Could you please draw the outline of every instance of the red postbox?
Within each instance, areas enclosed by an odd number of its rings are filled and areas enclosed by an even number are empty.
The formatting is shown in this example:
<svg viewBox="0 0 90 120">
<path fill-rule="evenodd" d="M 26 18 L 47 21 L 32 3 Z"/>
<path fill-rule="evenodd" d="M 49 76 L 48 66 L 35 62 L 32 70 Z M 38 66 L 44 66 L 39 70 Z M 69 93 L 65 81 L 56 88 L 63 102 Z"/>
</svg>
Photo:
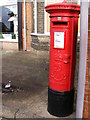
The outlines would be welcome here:
<svg viewBox="0 0 90 120">
<path fill-rule="evenodd" d="M 80 6 L 76 4 L 72 4 L 65 2 L 62 3 L 54 4 L 49 5 L 45 7 L 47 13 L 48 12 L 50 15 L 50 55 L 49 74 L 49 79 L 48 98 L 48 110 L 52 115 L 59 116 L 66 116 L 72 113 L 73 111 L 74 92 L 74 75 L 75 71 L 76 55 L 76 45 L 77 41 L 78 25 L 78 20 L 80 12 Z"/>
</svg>

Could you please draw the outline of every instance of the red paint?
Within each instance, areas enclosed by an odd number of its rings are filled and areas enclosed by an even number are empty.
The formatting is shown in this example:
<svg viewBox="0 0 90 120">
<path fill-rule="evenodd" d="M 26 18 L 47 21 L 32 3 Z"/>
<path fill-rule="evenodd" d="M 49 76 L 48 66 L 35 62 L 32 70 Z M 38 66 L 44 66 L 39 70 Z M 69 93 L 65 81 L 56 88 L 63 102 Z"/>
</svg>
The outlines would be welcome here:
<svg viewBox="0 0 90 120">
<path fill-rule="evenodd" d="M 45 7 L 46 10 L 49 14 L 50 12 L 50 57 L 49 74 L 49 86 L 52 90 L 61 91 L 59 92 L 69 91 L 73 89 L 74 87 L 74 75 L 75 71 L 76 57 L 76 44 L 77 40 L 78 24 L 78 19 L 80 11 L 80 6 L 75 4 L 71 4 L 64 2 L 66 3 L 62 2 L 64 3 L 53 4 Z M 56 45 L 53 45 L 56 43 L 61 44 L 59 43 L 63 41 L 59 41 L 58 37 L 56 38 L 54 38 L 56 34 L 58 35 L 56 36 L 63 36 L 63 33 L 55 33 L 56 32 L 64 32 L 64 48 L 59 48 L 53 47 Z M 54 39 L 56 39 L 56 42 L 54 43 Z M 61 40 L 61 37 L 60 38 Z"/>
</svg>

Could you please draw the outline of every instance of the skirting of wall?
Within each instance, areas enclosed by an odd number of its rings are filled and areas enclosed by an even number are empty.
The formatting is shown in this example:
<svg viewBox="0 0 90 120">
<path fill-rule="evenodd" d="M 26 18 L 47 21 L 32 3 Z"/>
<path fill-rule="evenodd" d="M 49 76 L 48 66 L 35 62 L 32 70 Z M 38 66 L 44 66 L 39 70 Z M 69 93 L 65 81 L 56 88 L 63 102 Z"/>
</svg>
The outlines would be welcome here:
<svg viewBox="0 0 90 120">
<path fill-rule="evenodd" d="M 38 35 L 40 36 L 36 35 L 31 35 L 32 40 L 31 44 L 31 48 L 32 48 L 38 51 L 49 51 L 50 41 L 50 37 L 48 36 L 42 36 Z"/>
<path fill-rule="evenodd" d="M 17 51 L 18 49 L 18 42 L 6 42 L 0 41 L 0 50 L 12 50 Z"/>
</svg>

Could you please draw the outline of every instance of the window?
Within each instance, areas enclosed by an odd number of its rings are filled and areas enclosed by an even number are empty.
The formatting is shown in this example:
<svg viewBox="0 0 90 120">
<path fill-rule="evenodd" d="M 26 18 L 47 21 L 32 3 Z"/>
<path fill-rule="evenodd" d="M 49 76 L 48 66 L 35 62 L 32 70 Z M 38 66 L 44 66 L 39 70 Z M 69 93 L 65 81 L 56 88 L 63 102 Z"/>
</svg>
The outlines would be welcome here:
<svg viewBox="0 0 90 120">
<path fill-rule="evenodd" d="M 1 6 L 0 9 L 2 14 L 0 15 L 1 21 L 0 20 L 0 25 L 2 28 L 1 30 L 0 28 L 0 32 L 7 34 L 10 33 L 14 33 L 14 24 L 13 20 L 15 16 L 16 10 L 16 5 L 12 5 L 8 6 Z"/>
</svg>

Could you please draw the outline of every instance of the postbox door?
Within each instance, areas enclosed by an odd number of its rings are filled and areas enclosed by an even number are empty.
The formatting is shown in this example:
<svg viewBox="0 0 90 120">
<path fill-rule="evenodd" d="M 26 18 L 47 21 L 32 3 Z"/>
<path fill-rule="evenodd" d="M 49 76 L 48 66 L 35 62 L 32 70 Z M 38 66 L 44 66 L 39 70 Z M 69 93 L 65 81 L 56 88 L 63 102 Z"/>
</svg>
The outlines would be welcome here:
<svg viewBox="0 0 90 120">
<path fill-rule="evenodd" d="M 63 26 L 61 30 L 61 27 L 56 27 L 52 29 L 51 30 L 51 35 L 50 50 L 50 69 L 49 74 L 50 72 L 49 79 L 49 87 L 52 88 L 53 88 L 53 90 L 63 91 L 67 90 L 65 91 L 69 90 L 70 74 L 71 60 L 71 56 L 70 52 L 71 48 L 71 44 L 69 36 L 70 32 L 69 29 L 64 27 L 63 29 Z"/>
</svg>

